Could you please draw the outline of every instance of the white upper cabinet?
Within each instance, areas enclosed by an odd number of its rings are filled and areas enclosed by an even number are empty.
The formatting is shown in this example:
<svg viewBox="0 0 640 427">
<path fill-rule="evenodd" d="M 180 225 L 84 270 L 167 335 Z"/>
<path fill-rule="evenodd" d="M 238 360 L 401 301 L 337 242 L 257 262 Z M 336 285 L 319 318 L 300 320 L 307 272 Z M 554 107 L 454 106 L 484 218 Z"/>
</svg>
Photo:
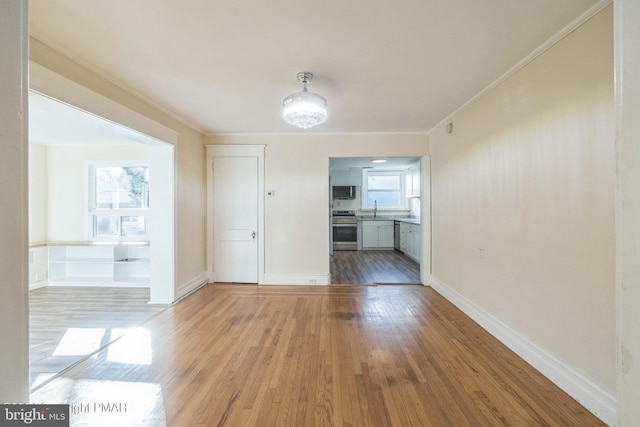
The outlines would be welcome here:
<svg viewBox="0 0 640 427">
<path fill-rule="evenodd" d="M 362 186 L 362 170 L 332 170 L 330 174 L 331 174 L 331 186 Z"/>
</svg>

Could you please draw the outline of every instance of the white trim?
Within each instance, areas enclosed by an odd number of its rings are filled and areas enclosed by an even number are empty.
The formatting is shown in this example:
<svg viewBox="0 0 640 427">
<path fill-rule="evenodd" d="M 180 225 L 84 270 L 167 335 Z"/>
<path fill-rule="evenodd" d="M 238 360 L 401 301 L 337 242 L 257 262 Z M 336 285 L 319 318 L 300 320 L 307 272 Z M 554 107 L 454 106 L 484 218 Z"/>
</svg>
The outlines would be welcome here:
<svg viewBox="0 0 640 427">
<path fill-rule="evenodd" d="M 264 274 L 264 281 L 260 284 L 269 285 L 314 285 L 312 286 L 321 285 L 330 285 L 330 274 Z"/>
<path fill-rule="evenodd" d="M 421 283 L 426 284 L 430 283 L 431 273 L 431 254 L 432 250 L 431 241 L 432 230 L 431 217 L 431 157 L 427 155 L 421 157 L 420 166 L 420 176 L 421 180 L 420 187 L 420 222 L 421 232 L 420 271 Z"/>
<path fill-rule="evenodd" d="M 177 165 L 178 160 L 176 147 L 171 144 L 153 144 L 150 149 L 149 167 L 151 172 L 150 179 L 150 221 L 148 225 L 148 234 L 150 238 L 151 267 L 150 288 L 150 303 L 161 304 L 171 304 L 175 301 L 176 286 L 178 274 L 177 250 L 178 234 L 178 207 L 177 190 L 178 186 Z"/>
<path fill-rule="evenodd" d="M 29 89 L 43 96 L 48 97 L 74 108 L 108 121 L 118 126 L 127 128 L 135 134 L 139 134 L 140 138 L 139 142 L 149 144 L 149 139 L 155 140 L 177 146 L 179 133 L 174 130 L 147 117 L 92 90 L 62 76 L 30 60 L 29 65 Z"/>
<path fill-rule="evenodd" d="M 530 340 L 486 310 L 471 301 L 436 277 L 432 275 L 430 282 L 431 287 L 514 352 L 599 418 L 610 426 L 615 426 L 616 420 L 616 399 L 614 394 L 604 389 L 559 359 L 537 344 Z"/>
<path fill-rule="evenodd" d="M 206 271 L 187 282 L 182 284 L 177 288 L 176 297 L 176 302 L 181 299 L 194 292 L 200 288 L 208 283 L 208 273 Z"/>
<path fill-rule="evenodd" d="M 258 256 L 258 284 L 263 283 L 264 279 L 265 252 L 264 207 L 264 184 L 265 168 L 264 163 L 265 145 L 206 145 L 206 180 L 207 192 L 206 219 L 207 263 L 208 281 L 212 283 L 216 282 L 214 266 L 215 257 L 214 250 L 214 224 L 212 215 L 214 206 L 213 193 L 213 157 L 257 157 L 258 161 Z"/>
<path fill-rule="evenodd" d="M 49 286 L 49 284 L 47 280 L 43 280 L 43 281 L 36 282 L 29 285 L 29 291 L 30 291 L 42 288 Z"/>
<path fill-rule="evenodd" d="M 208 132 L 204 133 L 205 138 L 228 137 L 240 137 L 271 136 L 292 137 L 308 136 L 313 137 L 320 136 L 324 137 L 329 136 L 364 136 L 373 135 L 377 136 L 384 135 L 390 136 L 397 135 L 411 135 L 428 136 L 429 131 L 425 130 L 415 131 L 379 131 L 381 132 L 372 131 L 336 132 L 300 131 L 293 130 L 289 132 L 222 132 L 218 133 L 214 132 Z"/>
<path fill-rule="evenodd" d="M 46 287 L 99 287 L 122 288 L 150 288 L 150 285 L 148 281 L 111 281 L 107 280 L 103 281 L 95 281 L 95 279 L 86 279 L 88 280 L 64 281 L 66 280 L 54 281 L 49 281 Z"/>
<path fill-rule="evenodd" d="M 533 61 L 547 50 L 560 41 L 610 4 L 613 0 L 600 0 L 593 6 L 572 21 L 525 57 L 478 93 L 463 104 L 427 131 L 428 135 L 435 129 L 448 122 L 461 111 L 474 103 L 501 84 L 514 75 L 520 70 Z"/>
</svg>

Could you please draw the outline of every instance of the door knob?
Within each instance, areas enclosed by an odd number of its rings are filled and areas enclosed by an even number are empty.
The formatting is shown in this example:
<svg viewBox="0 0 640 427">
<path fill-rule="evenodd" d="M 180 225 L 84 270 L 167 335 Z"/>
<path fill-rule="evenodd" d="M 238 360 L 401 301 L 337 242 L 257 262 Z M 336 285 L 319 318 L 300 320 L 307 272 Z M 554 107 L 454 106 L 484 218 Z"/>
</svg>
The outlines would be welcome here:
<svg viewBox="0 0 640 427">
<path fill-rule="evenodd" d="M 251 235 L 252 239 L 255 239 L 256 237 L 256 233 L 254 230 Z"/>
</svg>

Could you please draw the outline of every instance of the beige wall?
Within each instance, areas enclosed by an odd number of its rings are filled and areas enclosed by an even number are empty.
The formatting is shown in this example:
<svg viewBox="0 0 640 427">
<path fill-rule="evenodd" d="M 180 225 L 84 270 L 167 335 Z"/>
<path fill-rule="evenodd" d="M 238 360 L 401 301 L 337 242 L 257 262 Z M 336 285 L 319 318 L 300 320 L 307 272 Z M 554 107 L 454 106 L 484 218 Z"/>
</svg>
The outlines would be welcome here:
<svg viewBox="0 0 640 427">
<path fill-rule="evenodd" d="M 453 117 L 454 132 L 447 135 L 443 124 L 430 133 L 432 169 L 433 272 L 435 277 L 607 391 L 613 393 L 615 384 L 614 225 L 614 143 L 612 10 L 608 7 L 500 85 Z"/>
<path fill-rule="evenodd" d="M 211 135 L 206 137 L 206 144 L 265 144 L 265 190 L 276 190 L 277 197 L 265 199 L 265 274 L 278 275 L 329 275 L 329 203 L 328 182 L 330 157 L 424 156 L 428 150 L 428 137 L 424 134 L 367 134 L 345 135 Z"/>
<path fill-rule="evenodd" d="M 177 222 L 175 250 L 176 256 L 176 288 L 202 276 L 206 270 L 205 254 L 206 250 L 205 231 L 205 180 L 203 135 L 196 130 L 68 58 L 35 39 L 30 38 L 30 59 L 35 64 L 83 87 L 103 98 L 131 110 L 131 114 L 149 119 L 178 135 L 175 148 L 176 182 L 176 210 Z M 56 82 L 38 81 L 40 91 L 47 93 L 47 86 Z"/>
</svg>

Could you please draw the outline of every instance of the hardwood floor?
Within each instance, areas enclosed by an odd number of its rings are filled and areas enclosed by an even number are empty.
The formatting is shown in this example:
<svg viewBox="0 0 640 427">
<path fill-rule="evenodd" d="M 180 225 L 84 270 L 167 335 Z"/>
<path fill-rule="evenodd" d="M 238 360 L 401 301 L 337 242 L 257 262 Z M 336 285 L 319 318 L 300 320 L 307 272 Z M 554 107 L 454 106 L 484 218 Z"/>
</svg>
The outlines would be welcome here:
<svg viewBox="0 0 640 427">
<path fill-rule="evenodd" d="M 395 251 L 371 250 L 373 251 L 334 251 L 330 261 L 331 284 L 349 285 L 360 284 L 387 284 L 391 283 L 414 284 L 420 284 L 420 265 L 399 252 Z"/>
<path fill-rule="evenodd" d="M 158 305 L 149 305 L 149 288 L 73 287 L 45 287 L 29 291 L 30 349 L 30 388 L 33 388 L 115 339 L 122 330 L 135 327 L 167 307 Z"/>
<path fill-rule="evenodd" d="M 143 324 L 148 340 L 125 335 L 119 359 L 110 357 L 110 345 L 32 394 L 32 402 L 71 403 L 71 425 L 166 426 L 457 426 L 520 426 L 524 425 L 577 426 L 605 425 L 430 288 L 419 286 L 380 286 L 318 287 L 234 285 L 208 285 Z M 104 409 L 104 404 L 118 405 L 118 411 Z"/>
</svg>

